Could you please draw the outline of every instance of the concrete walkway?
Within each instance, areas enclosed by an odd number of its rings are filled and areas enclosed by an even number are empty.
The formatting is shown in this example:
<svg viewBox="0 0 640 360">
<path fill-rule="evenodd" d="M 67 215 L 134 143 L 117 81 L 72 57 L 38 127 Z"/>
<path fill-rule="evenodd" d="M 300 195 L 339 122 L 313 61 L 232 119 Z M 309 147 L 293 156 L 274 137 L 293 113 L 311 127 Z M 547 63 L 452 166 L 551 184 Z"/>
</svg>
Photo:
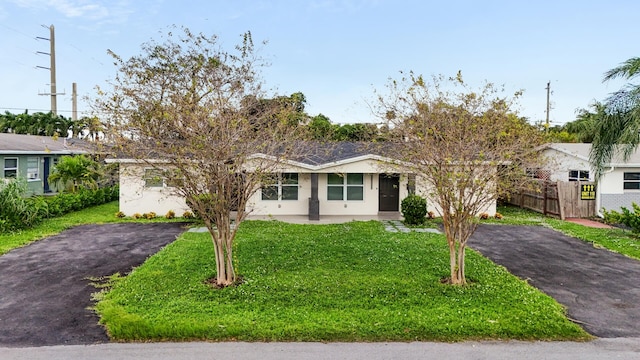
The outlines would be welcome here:
<svg viewBox="0 0 640 360">
<path fill-rule="evenodd" d="M 600 222 L 588 219 L 580 218 L 566 218 L 565 221 L 585 226 L 595 228 L 601 228 L 608 229 L 613 227 L 609 225 L 601 222 Z"/>
<path fill-rule="evenodd" d="M 420 359 L 457 360 L 461 359 L 488 360 L 538 359 L 559 360 L 640 359 L 640 339 L 628 339 L 600 339 L 587 343 L 569 342 L 524 342 L 520 341 L 490 342 L 437 343 L 423 342 L 401 343 L 249 343 L 242 342 L 212 343 L 195 342 L 183 343 L 106 344 L 86 346 L 60 346 L 33 348 L 0 348 L 0 359 L 7 360 L 109 360 L 113 359 L 128 360 L 148 359 L 157 360 L 191 359 L 278 360 L 314 360 L 337 359 L 369 360 L 388 359 L 416 360 Z"/>
<path fill-rule="evenodd" d="M 246 220 L 261 220 L 266 221 L 275 220 L 289 223 L 300 224 L 338 224 L 353 221 L 369 221 L 373 220 L 377 221 L 394 220 L 401 220 L 403 216 L 398 212 L 380 212 L 376 215 L 322 215 L 319 220 L 309 220 L 308 215 L 279 215 L 275 216 L 261 215 L 249 215 Z"/>
<path fill-rule="evenodd" d="M 381 222 L 384 226 L 387 232 L 403 232 L 401 233 L 418 232 L 424 233 L 426 232 L 440 234 L 443 232 L 438 229 L 434 228 L 420 228 L 422 227 L 415 228 L 411 228 L 406 226 L 402 221 L 398 220 L 381 220 Z"/>
</svg>

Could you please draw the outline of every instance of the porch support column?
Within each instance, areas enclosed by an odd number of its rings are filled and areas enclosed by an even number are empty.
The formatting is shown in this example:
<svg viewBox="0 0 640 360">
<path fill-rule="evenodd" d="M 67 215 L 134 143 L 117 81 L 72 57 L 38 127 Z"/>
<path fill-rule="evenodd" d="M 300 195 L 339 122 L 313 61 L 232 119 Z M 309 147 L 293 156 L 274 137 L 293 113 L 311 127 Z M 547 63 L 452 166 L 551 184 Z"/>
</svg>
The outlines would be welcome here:
<svg viewBox="0 0 640 360">
<path fill-rule="evenodd" d="M 320 220 L 319 208 L 318 187 L 318 173 L 311 173 L 311 196 L 309 199 L 309 209 L 308 216 L 309 220 Z"/>
</svg>

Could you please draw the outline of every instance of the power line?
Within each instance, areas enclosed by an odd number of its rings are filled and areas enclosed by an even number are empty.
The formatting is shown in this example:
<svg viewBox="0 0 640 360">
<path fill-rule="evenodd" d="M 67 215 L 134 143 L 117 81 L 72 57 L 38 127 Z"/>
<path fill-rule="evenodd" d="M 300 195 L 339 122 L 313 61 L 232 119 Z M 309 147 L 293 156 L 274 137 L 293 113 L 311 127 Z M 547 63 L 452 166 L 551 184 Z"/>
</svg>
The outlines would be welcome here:
<svg viewBox="0 0 640 360">
<path fill-rule="evenodd" d="M 0 27 L 1 26 L 5 28 L 15 32 L 26 37 L 30 38 L 35 40 L 34 37 L 20 31 L 14 28 L 8 26 L 4 24 L 0 23 Z"/>
<path fill-rule="evenodd" d="M 27 110 L 29 111 L 44 112 L 48 112 L 52 111 L 49 109 L 30 108 L 26 107 L 22 108 L 10 107 L 1 107 L 0 105 L 0 109 L 5 110 L 19 111 L 23 111 Z M 58 109 L 58 112 L 71 113 L 74 111 L 72 110 L 62 110 Z M 88 113 L 88 111 L 79 111 L 82 113 Z"/>
</svg>

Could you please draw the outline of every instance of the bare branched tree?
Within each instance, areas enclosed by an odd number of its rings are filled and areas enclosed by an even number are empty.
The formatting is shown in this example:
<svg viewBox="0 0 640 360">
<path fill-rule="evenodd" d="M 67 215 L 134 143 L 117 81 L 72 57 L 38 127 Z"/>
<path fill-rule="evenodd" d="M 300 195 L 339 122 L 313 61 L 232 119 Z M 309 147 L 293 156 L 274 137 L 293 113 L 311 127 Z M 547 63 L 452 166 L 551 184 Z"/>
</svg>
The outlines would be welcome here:
<svg viewBox="0 0 640 360">
<path fill-rule="evenodd" d="M 219 287 L 233 285 L 237 279 L 233 262 L 233 244 L 238 226 L 248 215 L 245 206 L 250 196 L 258 190 L 264 177 L 277 170 L 282 160 L 293 150 L 296 127 L 288 126 L 286 110 L 276 102 L 264 102 L 265 94 L 258 70 L 266 64 L 257 56 L 250 33 L 245 33 L 240 44 L 232 51 L 223 51 L 216 36 L 210 37 L 181 28 L 163 35 L 163 42 L 151 41 L 142 45 L 142 54 L 126 60 L 111 52 L 118 70 L 117 75 L 110 83 L 113 89 L 101 91 L 95 106 L 105 121 L 104 127 L 110 142 L 115 143 L 120 157 L 134 159 L 156 170 L 202 219 L 211 235 L 215 250 L 216 274 L 213 283 Z"/>
<path fill-rule="evenodd" d="M 424 195 L 428 201 L 435 202 L 441 216 L 450 252 L 450 284 L 465 284 L 465 250 L 467 242 L 477 227 L 479 215 L 488 210 L 498 197 L 515 184 L 521 184 L 526 181 L 526 168 L 537 160 L 536 146 L 541 142 L 540 133 L 510 110 L 518 94 L 513 97 L 502 97 L 500 89 L 489 83 L 477 91 L 473 91 L 463 82 L 461 74 L 451 78 L 434 77 L 430 83 L 422 77 L 410 72 L 398 80 L 390 80 L 388 94 L 379 96 L 379 114 L 394 126 L 397 134 L 402 134 L 396 145 L 407 163 L 412 164 L 414 173 L 425 183 Z"/>
</svg>

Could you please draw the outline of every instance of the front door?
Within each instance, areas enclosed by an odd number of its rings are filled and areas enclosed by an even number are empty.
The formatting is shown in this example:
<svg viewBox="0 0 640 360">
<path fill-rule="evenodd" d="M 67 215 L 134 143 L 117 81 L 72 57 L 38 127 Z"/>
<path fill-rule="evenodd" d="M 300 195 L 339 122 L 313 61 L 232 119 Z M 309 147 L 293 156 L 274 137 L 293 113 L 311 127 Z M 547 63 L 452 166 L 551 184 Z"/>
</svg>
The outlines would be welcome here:
<svg viewBox="0 0 640 360">
<path fill-rule="evenodd" d="M 400 176 L 397 174 L 379 174 L 379 211 L 399 211 L 399 184 Z"/>
<path fill-rule="evenodd" d="M 42 176 L 43 180 L 43 189 L 44 193 L 50 193 L 51 191 L 50 186 L 48 181 L 48 177 L 50 172 L 50 162 L 51 158 L 49 157 L 44 157 L 43 174 Z"/>
</svg>

